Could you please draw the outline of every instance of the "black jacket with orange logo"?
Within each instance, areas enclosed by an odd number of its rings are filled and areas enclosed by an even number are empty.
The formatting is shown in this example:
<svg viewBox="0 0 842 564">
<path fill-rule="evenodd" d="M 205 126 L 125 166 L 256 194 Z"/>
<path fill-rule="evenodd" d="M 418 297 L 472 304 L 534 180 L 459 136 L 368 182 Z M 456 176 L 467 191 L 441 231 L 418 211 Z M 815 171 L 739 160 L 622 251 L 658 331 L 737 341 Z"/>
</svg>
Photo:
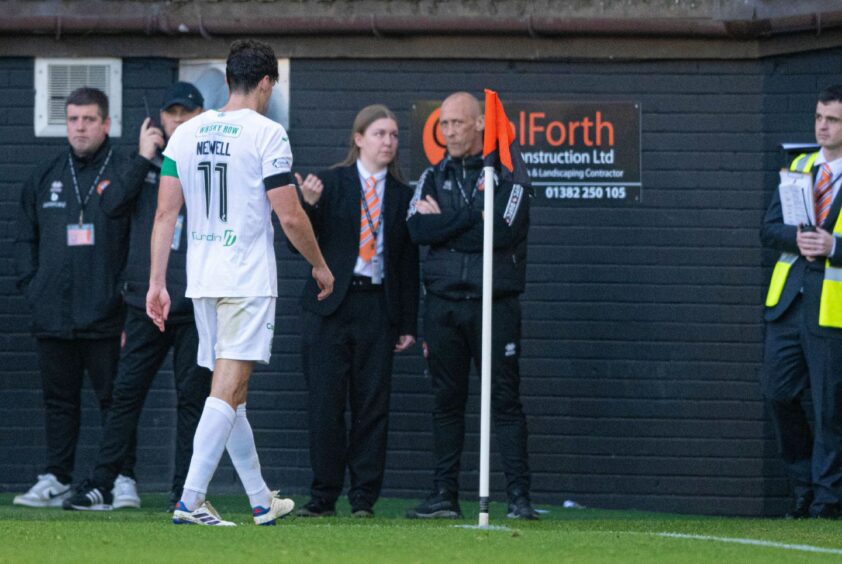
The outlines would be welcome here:
<svg viewBox="0 0 842 564">
<path fill-rule="evenodd" d="M 120 289 L 121 275 L 125 266 L 128 247 L 129 219 L 127 215 L 114 218 L 107 217 L 100 208 L 101 194 L 120 182 L 125 159 L 107 138 L 96 153 L 88 158 L 78 158 L 68 149 L 62 151 L 54 158 L 38 167 L 22 187 L 19 204 L 15 250 L 18 289 L 24 294 L 32 313 L 32 330 L 35 337 L 73 338 L 103 338 L 119 336 L 122 331 L 124 312 Z M 93 226 L 92 244 L 69 246 L 70 232 L 78 227 L 83 203 L 87 198 L 81 223 Z M 69 157 L 73 159 L 79 192 L 77 196 L 70 170 Z M 99 180 L 93 184 L 101 169 Z"/>
</svg>

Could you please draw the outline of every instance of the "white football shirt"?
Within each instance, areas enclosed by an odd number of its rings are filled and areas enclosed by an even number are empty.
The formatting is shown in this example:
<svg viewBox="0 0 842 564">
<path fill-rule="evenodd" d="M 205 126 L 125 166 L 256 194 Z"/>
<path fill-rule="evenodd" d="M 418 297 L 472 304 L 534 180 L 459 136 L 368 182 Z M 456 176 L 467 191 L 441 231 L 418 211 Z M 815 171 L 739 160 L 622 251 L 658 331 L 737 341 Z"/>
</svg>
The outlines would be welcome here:
<svg viewBox="0 0 842 564">
<path fill-rule="evenodd" d="M 277 296 L 277 270 L 273 243 L 272 210 L 266 192 L 266 186 L 275 187 L 291 184 L 292 154 L 287 134 L 282 126 L 249 108 L 229 112 L 207 111 L 179 126 L 167 145 L 164 155 L 175 162 L 187 209 L 187 298 L 200 298 Z"/>
</svg>

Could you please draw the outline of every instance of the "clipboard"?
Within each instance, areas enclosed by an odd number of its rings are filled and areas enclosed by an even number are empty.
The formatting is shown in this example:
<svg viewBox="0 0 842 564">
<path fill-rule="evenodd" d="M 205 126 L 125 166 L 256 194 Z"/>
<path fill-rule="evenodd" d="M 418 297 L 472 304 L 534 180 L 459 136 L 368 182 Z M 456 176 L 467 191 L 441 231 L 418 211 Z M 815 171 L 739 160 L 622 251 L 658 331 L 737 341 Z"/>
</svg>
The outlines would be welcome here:
<svg viewBox="0 0 842 564">
<path fill-rule="evenodd" d="M 784 224 L 797 226 L 804 224 L 815 225 L 815 208 L 813 190 L 813 179 L 811 174 L 781 169 L 780 174 L 779 193 L 782 209 Z"/>
</svg>

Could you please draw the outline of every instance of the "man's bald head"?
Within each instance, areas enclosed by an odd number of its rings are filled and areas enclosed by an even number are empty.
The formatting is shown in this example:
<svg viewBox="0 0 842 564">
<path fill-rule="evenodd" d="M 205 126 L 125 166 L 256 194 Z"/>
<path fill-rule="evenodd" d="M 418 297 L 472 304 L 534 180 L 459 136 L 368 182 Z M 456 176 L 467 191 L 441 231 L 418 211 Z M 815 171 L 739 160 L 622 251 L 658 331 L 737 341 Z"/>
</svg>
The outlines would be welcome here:
<svg viewBox="0 0 842 564">
<path fill-rule="evenodd" d="M 452 106 L 462 108 L 464 112 L 476 118 L 482 115 L 482 108 L 478 99 L 473 95 L 467 92 L 461 91 L 463 92 L 456 92 L 448 96 L 442 103 L 442 109 L 446 106 Z"/>
<path fill-rule="evenodd" d="M 484 119 L 481 106 L 477 98 L 468 92 L 457 92 L 448 96 L 442 103 L 439 120 L 440 128 L 450 156 L 454 158 L 461 158 L 481 153 L 483 141 Z"/>
</svg>

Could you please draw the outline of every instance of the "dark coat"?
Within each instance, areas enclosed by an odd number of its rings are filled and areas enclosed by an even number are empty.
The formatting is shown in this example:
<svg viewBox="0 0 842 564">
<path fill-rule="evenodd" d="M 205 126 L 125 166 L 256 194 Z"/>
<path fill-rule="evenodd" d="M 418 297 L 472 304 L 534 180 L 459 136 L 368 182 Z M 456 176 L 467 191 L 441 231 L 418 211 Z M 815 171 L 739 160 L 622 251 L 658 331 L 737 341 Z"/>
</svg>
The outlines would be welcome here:
<svg viewBox="0 0 842 564">
<path fill-rule="evenodd" d="M 426 290 L 440 297 L 453 300 L 480 299 L 482 295 L 484 221 L 482 217 L 485 192 L 479 189 L 483 173 L 483 160 L 479 155 L 456 160 L 447 157 L 437 165 L 426 170 L 419 180 L 409 212 L 408 226 L 413 242 L 430 247 L 423 264 L 423 276 Z M 500 183 L 495 187 L 493 259 L 493 296 L 498 297 L 517 295 L 523 292 L 525 287 L 530 195 L 528 188 L 501 179 L 495 175 Z M 429 194 L 436 200 L 441 210 L 440 214 L 421 214 L 415 212 L 415 201 L 425 199 Z"/>
<path fill-rule="evenodd" d="M 149 285 L 150 263 L 150 243 L 157 203 L 160 168 L 137 153 L 127 159 L 127 168 L 122 182 L 108 188 L 100 197 L 100 206 L 109 217 L 118 218 L 128 215 L 131 219 L 130 246 L 123 284 L 123 296 L 129 306 L 144 310 Z M 183 205 L 180 213 L 182 226 L 177 249 L 171 249 L 166 276 L 167 288 L 172 301 L 168 323 L 193 322 L 192 300 L 185 297 L 186 282 L 187 226 L 186 209 Z"/>
<path fill-rule="evenodd" d="M 308 279 L 300 302 L 304 309 L 321 316 L 328 316 L 335 312 L 344 299 L 349 289 L 359 251 L 360 215 L 361 194 L 359 176 L 355 163 L 349 166 L 328 169 L 317 174 L 324 186 L 322 195 L 316 206 L 303 205 L 313 226 L 323 255 L 335 278 L 334 292 L 324 301 L 317 301 L 318 290 L 313 278 Z M 387 174 L 381 214 L 384 228 L 384 289 L 389 320 L 397 329 L 398 335 L 417 335 L 417 319 L 419 296 L 419 271 L 418 248 L 410 239 L 406 223 L 406 216 L 412 194 L 411 189 Z"/>
<path fill-rule="evenodd" d="M 842 338 L 842 329 L 823 327 L 818 326 L 820 301 L 825 268 L 825 260 L 821 259 L 811 262 L 800 256 L 791 267 L 779 301 L 774 307 L 766 308 L 764 315 L 765 320 L 771 322 L 781 317 L 789 308 L 799 294 L 803 295 L 805 311 L 808 316 L 808 325 L 811 331 L 822 336 Z M 764 218 L 760 234 L 763 245 L 781 252 L 800 254 L 796 241 L 797 226 L 783 224 L 783 213 L 778 189 L 773 192 L 772 200 Z M 831 205 L 828 215 L 821 227 L 828 232 L 832 233 L 842 206 L 842 190 L 839 190 Z M 828 258 L 833 266 L 842 268 L 842 242 L 838 238 L 834 255 Z"/>
<path fill-rule="evenodd" d="M 128 249 L 129 216 L 125 215 L 109 218 L 100 208 L 101 193 L 120 185 L 125 167 L 125 158 L 116 147 L 84 209 L 84 223 L 94 225 L 94 246 L 68 246 L 68 225 L 78 224 L 81 208 L 74 189 L 68 161 L 69 148 L 39 167 L 23 185 L 20 197 L 15 245 L 16 253 L 17 286 L 24 295 L 32 311 L 32 330 L 35 337 L 76 338 L 106 338 L 121 335 L 124 313 L 120 284 Z M 73 156 L 80 194 L 83 201 L 112 148 L 111 142 L 107 139 L 91 158 L 80 159 Z"/>
</svg>

